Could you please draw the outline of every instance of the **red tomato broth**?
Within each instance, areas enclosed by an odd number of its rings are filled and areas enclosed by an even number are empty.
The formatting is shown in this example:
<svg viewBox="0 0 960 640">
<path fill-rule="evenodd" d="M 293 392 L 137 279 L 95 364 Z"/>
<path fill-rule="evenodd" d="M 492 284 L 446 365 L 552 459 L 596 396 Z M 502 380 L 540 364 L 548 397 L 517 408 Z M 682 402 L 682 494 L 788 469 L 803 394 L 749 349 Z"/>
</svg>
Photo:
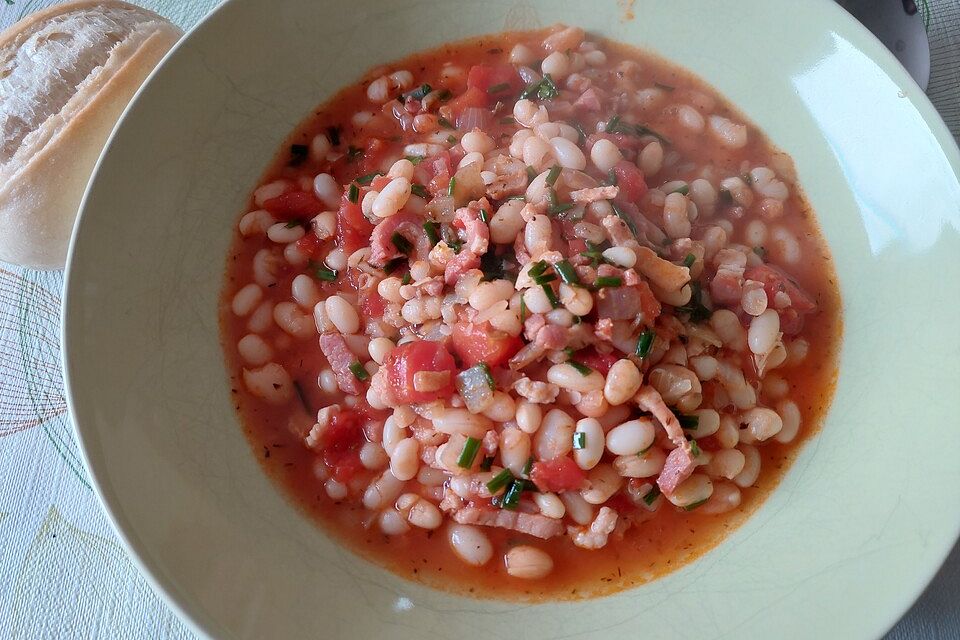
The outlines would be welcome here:
<svg viewBox="0 0 960 640">
<path fill-rule="evenodd" d="M 431 532 L 415 528 L 398 538 L 383 535 L 375 525 L 365 528 L 370 513 L 357 503 L 331 500 L 313 471 L 317 454 L 305 448 L 293 431 L 308 429 L 313 420 L 296 400 L 282 407 L 271 406 L 244 391 L 236 343 L 246 332 L 246 320 L 230 314 L 230 300 L 238 289 L 252 280 L 251 258 L 258 250 L 271 244 L 264 236 L 241 238 L 235 230 L 221 306 L 221 326 L 233 395 L 246 437 L 265 471 L 280 484 L 293 502 L 348 548 L 402 576 L 436 587 L 476 596 L 509 599 L 571 599 L 600 596 L 654 580 L 707 553 L 760 506 L 798 454 L 804 441 L 817 433 L 831 401 L 837 372 L 836 361 L 842 329 L 838 286 L 830 254 L 818 230 L 814 214 L 795 186 L 783 207 L 787 213 L 779 221 L 798 237 L 806 259 L 787 271 L 802 290 L 815 293 L 818 311 L 805 317 L 803 332 L 810 345 L 808 357 L 799 365 L 777 369 L 790 383 L 789 397 L 799 405 L 803 422 L 797 439 L 786 445 L 768 441 L 758 448 L 763 459 L 760 475 L 753 487 L 743 490 L 741 506 L 723 515 L 707 515 L 663 504 L 652 518 L 630 529 L 622 541 L 612 537 L 604 549 L 589 551 L 574 546 L 567 537 L 543 541 L 510 530 L 484 528 L 496 550 L 494 559 L 481 568 L 470 567 L 457 558 L 446 541 L 443 528 Z M 451 90 L 455 101 L 468 89 L 465 82 L 435 83 L 442 64 L 450 59 L 500 65 L 514 43 L 540 41 L 543 32 L 499 35 L 444 46 L 372 71 L 364 81 L 344 89 L 314 113 L 289 138 L 261 182 L 315 175 L 313 161 L 291 167 L 288 145 L 305 144 L 332 125 L 340 126 L 342 140 L 354 140 L 358 132 L 349 119 L 352 113 L 370 107 L 364 92 L 371 79 L 388 70 L 411 69 L 417 78 Z M 675 121 L 665 115 L 638 121 L 663 134 L 693 164 L 711 163 L 720 168 L 738 167 L 745 159 L 768 159 L 777 153 L 755 127 L 750 126 L 750 142 L 742 149 L 728 150 L 700 144 L 696 135 L 683 131 Z M 317 375 L 326 362 L 313 339 L 301 341 L 286 335 L 276 325 L 260 336 L 275 346 L 276 357 L 301 385 L 310 412 L 339 399 L 339 394 L 328 395 L 316 386 Z M 601 40 L 611 67 L 624 60 L 642 60 L 642 78 L 672 88 L 671 98 L 696 91 L 715 97 L 715 91 L 690 74 L 662 60 L 622 45 Z M 498 555 L 520 542 L 548 550 L 555 564 L 552 572 L 542 580 L 518 580 L 507 575 Z M 394 127 L 391 140 L 360 161 L 337 161 L 330 172 L 341 183 L 370 171 L 390 168 L 376 163 L 407 142 L 407 134 Z M 274 290 L 289 293 L 291 280 L 302 271 L 288 267 Z M 352 287 L 350 278 L 341 278 L 338 283 L 317 282 L 326 294 Z M 657 183 L 692 176 L 673 167 L 657 174 Z M 719 99 L 715 112 L 746 122 L 738 113 Z M 354 481 L 362 490 L 377 472 L 358 471 Z M 748 218 L 737 222 L 733 240 L 740 241 Z M 479 95 L 470 94 L 461 102 L 469 107 L 481 102 Z M 289 300 L 288 296 L 277 294 L 274 301 Z M 497 131 L 496 118 L 489 129 Z"/>
</svg>

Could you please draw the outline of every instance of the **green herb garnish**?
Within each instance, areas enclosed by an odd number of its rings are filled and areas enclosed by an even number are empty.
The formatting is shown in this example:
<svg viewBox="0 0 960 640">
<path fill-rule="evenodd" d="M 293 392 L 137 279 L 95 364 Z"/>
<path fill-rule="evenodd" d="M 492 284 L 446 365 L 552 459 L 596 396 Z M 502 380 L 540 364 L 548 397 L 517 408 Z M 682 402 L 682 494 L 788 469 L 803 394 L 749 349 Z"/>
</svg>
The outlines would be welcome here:
<svg viewBox="0 0 960 640">
<path fill-rule="evenodd" d="M 513 510 L 517 508 L 524 486 L 523 481 L 514 481 L 508 488 L 502 498 L 500 505 L 502 509 Z"/>
<path fill-rule="evenodd" d="M 509 469 L 503 469 L 488 482 L 486 484 L 488 491 L 492 494 L 496 493 L 514 479 L 514 477 Z"/>
<path fill-rule="evenodd" d="M 398 251 L 406 255 L 409 254 L 412 248 L 412 243 L 398 232 L 394 232 L 391 237 L 391 241 Z"/>
<path fill-rule="evenodd" d="M 696 260 L 695 254 L 688 254 L 685 258 L 683 263 L 685 267 L 689 268 L 692 267 Z"/>
<path fill-rule="evenodd" d="M 399 257 L 389 261 L 384 265 L 383 269 L 384 273 L 389 275 L 406 264 L 407 260 L 405 257 Z"/>
<path fill-rule="evenodd" d="M 426 187 L 422 185 L 418 184 L 411 184 L 411 194 L 425 199 L 429 199 L 429 193 Z"/>
<path fill-rule="evenodd" d="M 472 437 L 467 437 L 466 441 L 457 461 L 457 465 L 462 468 L 468 469 L 472 466 L 481 445 L 481 441 Z"/>
<path fill-rule="evenodd" d="M 658 485 L 654 484 L 650 491 L 643 497 L 643 501 L 649 506 L 661 495 L 661 491 Z"/>
<path fill-rule="evenodd" d="M 455 126 L 447 119 L 443 117 L 438 117 L 438 123 L 441 127 L 449 129 L 455 129 Z"/>
<path fill-rule="evenodd" d="M 292 221 L 288 221 L 284 226 L 288 229 L 291 229 L 296 227 L 301 226 L 301 222 L 298 220 L 290 220 Z"/>
<path fill-rule="evenodd" d="M 415 166 L 424 160 L 424 156 L 413 155 L 409 155 L 404 157 Z"/>
<path fill-rule="evenodd" d="M 359 361 L 355 361 L 349 365 L 349 369 L 356 378 L 361 381 L 365 381 L 369 379 L 370 375 Z"/>
<path fill-rule="evenodd" d="M 577 432 L 573 434 L 573 449 L 578 450 L 584 449 L 586 446 L 586 432 Z"/>
<path fill-rule="evenodd" d="M 489 223 L 490 218 L 490 214 L 485 208 L 481 208 L 479 213 L 479 217 L 481 221 L 485 223 Z"/>
<path fill-rule="evenodd" d="M 501 118 L 498 122 L 502 125 L 511 125 L 516 124 L 516 122 L 515 118 L 511 116 L 506 116 L 508 117 Z"/>
<path fill-rule="evenodd" d="M 706 503 L 709 499 L 704 499 L 693 503 L 683 508 L 686 511 L 691 511 L 696 509 Z"/>
<path fill-rule="evenodd" d="M 336 126 L 328 126 L 327 129 L 327 137 L 331 144 L 331 145 L 335 147 L 340 145 L 340 127 Z"/>
<path fill-rule="evenodd" d="M 601 276 L 596 279 L 593 284 L 594 288 L 598 289 L 605 288 L 612 288 L 621 287 L 623 283 L 622 278 L 611 276 Z"/>
<path fill-rule="evenodd" d="M 348 192 L 348 198 L 350 202 L 356 204 L 359 200 L 359 187 L 355 184 L 351 182 Z"/>
<path fill-rule="evenodd" d="M 448 185 L 447 194 L 449 196 L 453 196 L 456 186 L 456 176 L 450 178 Z"/>
<path fill-rule="evenodd" d="M 637 344 L 635 352 L 636 355 L 641 358 L 646 358 L 649 354 L 653 344 L 656 334 L 652 329 L 647 329 L 640 334 Z"/>
<path fill-rule="evenodd" d="M 563 282 L 569 285 L 579 285 L 580 281 L 575 269 L 567 260 L 561 260 L 554 265 L 554 269 L 559 275 Z"/>
<path fill-rule="evenodd" d="M 309 154 L 309 146 L 302 144 L 292 144 L 290 147 L 290 152 L 291 158 L 289 162 L 289 166 L 297 166 L 305 162 Z"/>
<path fill-rule="evenodd" d="M 436 224 L 432 221 L 428 221 L 423 223 L 423 228 L 431 243 L 431 245 L 436 245 L 440 240 L 439 236 L 437 232 Z"/>
<path fill-rule="evenodd" d="M 371 172 L 373 173 L 366 174 L 355 179 L 355 182 L 360 185 L 369 185 L 373 180 L 373 179 L 382 174 L 379 172 Z"/>
<path fill-rule="evenodd" d="M 583 376 L 588 376 L 593 370 L 588 366 L 580 362 L 573 360 L 568 360 L 567 363 L 576 370 Z"/>
<path fill-rule="evenodd" d="M 510 86 L 509 83 L 500 83 L 490 86 L 487 90 L 487 94 L 495 94 L 503 92 L 509 90 Z"/>
<path fill-rule="evenodd" d="M 349 145 L 347 152 L 348 160 L 352 161 L 358 157 L 363 154 L 363 150 L 352 145 Z"/>
<path fill-rule="evenodd" d="M 321 280 L 332 282 L 336 280 L 338 274 L 336 270 L 330 269 L 323 264 L 312 261 L 308 261 L 308 269 L 311 270 L 315 277 Z"/>
<path fill-rule="evenodd" d="M 479 466 L 480 471 L 487 472 L 491 470 L 494 460 L 494 456 L 485 456 L 482 460 Z"/>
<path fill-rule="evenodd" d="M 425 96 L 432 92 L 432 88 L 431 85 L 425 83 L 421 85 L 421 86 L 407 94 L 407 98 L 408 97 L 418 100 L 422 100 Z"/>
<path fill-rule="evenodd" d="M 551 187 L 553 187 L 561 174 L 562 169 L 559 165 L 555 165 L 550 169 L 546 179 L 546 183 Z"/>
<path fill-rule="evenodd" d="M 560 307 L 560 302 L 556 294 L 552 288 L 549 284 L 542 284 L 541 286 L 549 301 L 553 309 Z"/>
</svg>

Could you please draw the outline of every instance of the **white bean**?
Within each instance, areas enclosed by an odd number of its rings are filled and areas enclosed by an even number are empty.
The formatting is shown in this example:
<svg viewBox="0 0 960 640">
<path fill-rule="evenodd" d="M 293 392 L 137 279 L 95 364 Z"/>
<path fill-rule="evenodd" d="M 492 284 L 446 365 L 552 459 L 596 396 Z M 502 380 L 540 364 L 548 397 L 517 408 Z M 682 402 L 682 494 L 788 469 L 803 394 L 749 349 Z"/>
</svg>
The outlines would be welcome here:
<svg viewBox="0 0 960 640">
<path fill-rule="evenodd" d="M 514 105 L 513 114 L 518 123 L 529 128 L 539 124 L 543 124 L 549 120 L 549 115 L 546 107 L 542 105 L 538 105 L 527 99 L 520 99 Z"/>
<path fill-rule="evenodd" d="M 492 428 L 493 424 L 486 416 L 472 414 L 468 410 L 460 408 L 447 408 L 434 412 L 432 419 L 434 429 L 443 433 L 452 434 L 458 433 L 467 436 L 481 439 L 488 430 Z"/>
<path fill-rule="evenodd" d="M 293 297 L 300 306 L 310 312 L 320 300 L 321 294 L 314 279 L 305 274 L 300 274 L 294 278 L 291 287 L 291 292 Z"/>
<path fill-rule="evenodd" d="M 398 443 L 407 437 L 407 429 L 397 424 L 394 416 L 390 416 L 385 420 L 383 429 L 382 440 L 382 444 L 384 449 L 388 455 L 392 455 Z"/>
<path fill-rule="evenodd" d="M 559 287 L 559 300 L 563 304 L 565 309 L 575 316 L 581 316 L 589 314 L 593 307 L 594 302 L 593 297 L 589 290 L 582 287 L 577 287 L 561 283 Z"/>
<path fill-rule="evenodd" d="M 564 168 L 582 171 L 586 168 L 586 159 L 581 149 L 573 142 L 562 137 L 555 137 L 550 140 L 550 144 L 553 149 L 553 153 L 559 165 Z"/>
<path fill-rule="evenodd" d="M 705 501 L 709 499 L 713 492 L 713 484 L 707 475 L 695 473 L 680 484 L 671 494 L 667 495 L 667 499 L 676 506 L 684 508 L 689 507 Z"/>
<path fill-rule="evenodd" d="M 392 165 L 387 174 L 387 177 L 392 179 L 401 177 L 409 180 L 413 179 L 415 168 L 412 162 L 405 158 L 398 160 Z"/>
<path fill-rule="evenodd" d="M 513 243 L 517 236 L 524 228 L 526 223 L 520 215 L 525 203 L 519 200 L 506 200 L 499 208 L 490 221 L 490 235 L 493 242 L 499 244 L 508 244 Z"/>
<path fill-rule="evenodd" d="M 572 439 L 576 424 L 571 416 L 561 409 L 552 409 L 543 417 L 541 425 L 534 438 L 534 453 L 539 460 L 551 460 L 570 452 L 573 444 Z"/>
<path fill-rule="evenodd" d="M 381 530 L 384 534 L 393 536 L 402 535 L 410 530 L 409 525 L 400 513 L 394 509 L 388 509 L 380 513 L 378 519 L 378 523 Z"/>
<path fill-rule="evenodd" d="M 748 342 L 751 352 L 758 355 L 764 355 L 771 352 L 779 337 L 780 329 L 780 322 L 778 313 L 772 309 L 768 309 L 751 320 L 750 326 L 748 332 Z"/>
<path fill-rule="evenodd" d="M 787 443 L 792 442 L 796 437 L 799 431 L 801 423 L 801 413 L 796 403 L 791 400 L 784 400 L 777 404 L 777 411 L 782 419 L 782 427 L 775 437 L 776 442 Z"/>
<path fill-rule="evenodd" d="M 567 55 L 560 51 L 554 51 L 545 58 L 541 64 L 541 71 L 545 74 L 550 74 L 554 80 L 560 80 L 566 77 L 570 71 L 570 61 Z"/>
<path fill-rule="evenodd" d="M 617 361 L 610 368 L 604 386 L 604 396 L 611 405 L 619 405 L 623 404 L 633 397 L 639 389 L 642 383 L 642 375 L 633 362 L 625 358 Z"/>
<path fill-rule="evenodd" d="M 531 446 L 530 436 L 521 430 L 515 429 L 504 429 L 500 436 L 500 455 L 503 466 L 508 469 L 517 477 L 522 477 L 524 468 L 530 456 Z"/>
<path fill-rule="evenodd" d="M 404 177 L 399 177 L 392 180 L 387 186 L 382 189 L 373 202 L 371 210 L 374 215 L 381 218 L 386 218 L 395 215 L 406 205 L 411 193 L 411 184 L 410 180 Z"/>
<path fill-rule="evenodd" d="M 265 233 L 277 221 L 266 211 L 261 209 L 249 212 L 242 217 L 239 223 L 238 228 L 241 234 L 246 237 Z"/>
<path fill-rule="evenodd" d="M 662 168 L 664 157 L 663 147 L 659 141 L 653 141 L 645 146 L 641 152 L 638 161 L 639 167 L 645 176 L 649 177 L 658 173 Z"/>
<path fill-rule="evenodd" d="M 734 351 L 741 351 L 745 349 L 747 345 L 747 337 L 746 332 L 735 313 L 727 309 L 717 309 L 710 317 L 709 322 L 719 338 L 723 341 L 724 345 Z"/>
<path fill-rule="evenodd" d="M 615 459 L 613 463 L 614 468 L 622 477 L 643 478 L 656 476 L 661 472 L 665 464 L 666 456 L 663 450 L 657 447 L 652 447 L 643 454 L 620 456 Z"/>
<path fill-rule="evenodd" d="M 562 519 L 566 512 L 566 508 L 560 498 L 555 493 L 534 493 L 533 496 L 534 501 L 542 514 L 547 517 L 555 519 Z"/>
<path fill-rule="evenodd" d="M 721 144 L 729 148 L 743 148 L 747 143 L 747 126 L 735 123 L 726 118 L 716 115 L 709 116 L 709 123 L 710 131 Z"/>
<path fill-rule="evenodd" d="M 593 418 L 583 418 L 576 423 L 574 438 L 575 445 L 579 438 L 583 443 L 583 447 L 573 449 L 574 460 L 581 469 L 590 470 L 598 464 L 603 455 L 605 443 L 605 435 L 599 422 Z"/>
<path fill-rule="evenodd" d="M 542 419 L 542 410 L 540 405 L 529 401 L 525 399 L 521 399 L 516 406 L 516 410 L 515 419 L 519 428 L 527 434 L 534 434 L 539 430 Z"/>
<path fill-rule="evenodd" d="M 599 372 L 592 370 L 585 375 L 568 363 L 562 363 L 551 366 L 547 373 L 548 381 L 564 389 L 583 393 L 602 390 L 605 383 L 604 377 Z"/>
<path fill-rule="evenodd" d="M 447 530 L 449 544 L 456 555 L 467 564 L 474 566 L 482 566 L 490 560 L 493 554 L 493 547 L 489 540 L 480 528 L 464 524 L 451 524 Z"/>
<path fill-rule="evenodd" d="M 287 223 L 280 222 L 271 226 L 267 231 L 267 236 L 271 241 L 282 244 L 286 244 L 297 241 L 305 235 L 305 231 L 302 225 L 298 224 L 291 226 Z"/>
<path fill-rule="evenodd" d="M 687 197 L 681 193 L 676 192 L 666 195 L 664 203 L 663 217 L 664 219 L 664 229 L 669 237 L 673 239 L 684 238 L 689 237 L 691 230 L 691 224 L 688 216 Z"/>
<path fill-rule="evenodd" d="M 255 366 L 261 366 L 270 361 L 273 355 L 273 350 L 267 342 L 255 334 L 248 334 L 239 340 L 237 346 L 237 350 L 240 356 L 249 364 Z"/>
<path fill-rule="evenodd" d="M 278 180 L 261 186 L 254 191 L 254 202 L 259 208 L 268 200 L 272 199 L 281 195 L 287 191 L 289 187 L 289 183 L 283 180 Z"/>
<path fill-rule="evenodd" d="M 342 193 L 341 187 L 331 175 L 324 173 L 320 173 L 314 178 L 313 185 L 314 194 L 324 205 L 333 209 L 339 206 Z"/>
<path fill-rule="evenodd" d="M 560 494 L 560 498 L 564 505 L 566 510 L 566 514 L 570 516 L 573 521 L 581 525 L 588 525 L 593 521 L 595 509 L 590 503 L 586 501 L 580 493 L 575 491 L 568 491 Z"/>
<path fill-rule="evenodd" d="M 596 466 L 589 472 L 587 480 L 588 488 L 581 491 L 582 496 L 586 502 L 596 505 L 603 504 L 619 490 L 623 483 L 623 478 L 612 465 L 604 463 Z"/>
<path fill-rule="evenodd" d="M 292 379 L 281 365 L 271 362 L 258 369 L 243 369 L 243 376 L 244 384 L 252 394 L 272 404 L 284 404 L 292 398 L 294 389 Z"/>
<path fill-rule="evenodd" d="M 469 296 L 468 301 L 471 307 L 479 311 L 485 310 L 497 302 L 510 299 L 514 292 L 514 287 L 513 283 L 507 280 L 495 280 L 487 282 L 481 282 L 473 291 Z"/>
<path fill-rule="evenodd" d="M 359 315 L 355 308 L 345 299 L 339 295 L 333 295 L 326 299 L 324 304 L 326 312 L 330 320 L 339 332 L 343 334 L 354 334 L 358 332 L 360 328 L 360 320 Z"/>
<path fill-rule="evenodd" d="M 507 573 L 514 577 L 525 579 L 542 579 L 552 571 L 553 565 L 552 558 L 544 551 L 528 545 L 519 545 L 510 549 L 504 556 L 504 560 Z"/>
<path fill-rule="evenodd" d="M 630 268 L 634 267 L 637 261 L 637 257 L 635 252 L 631 248 L 622 246 L 616 246 L 603 250 L 602 255 L 606 260 L 624 268 Z"/>
<path fill-rule="evenodd" d="M 705 472 L 712 477 L 729 479 L 733 479 L 743 470 L 745 463 L 745 457 L 743 453 L 736 449 L 723 449 L 713 453 L 709 462 L 703 467 Z"/>
<path fill-rule="evenodd" d="M 771 409 L 763 407 L 755 407 L 744 412 L 740 419 L 742 423 L 747 425 L 747 429 L 752 437 L 758 441 L 765 441 L 778 434 L 783 426 L 783 420 L 776 412 Z"/>
<path fill-rule="evenodd" d="M 234 296 L 231 303 L 231 308 L 234 314 L 241 317 L 249 315 L 260 302 L 263 297 L 263 290 L 258 284 L 250 283 L 241 288 Z"/>
<path fill-rule="evenodd" d="M 509 60 L 512 65 L 530 65 L 536 60 L 536 56 L 530 48 L 522 44 L 516 44 L 511 51 Z"/>
<path fill-rule="evenodd" d="M 713 492 L 709 500 L 702 506 L 698 508 L 698 512 L 710 515 L 715 515 L 728 512 L 738 507 L 741 502 L 741 493 L 738 487 L 728 482 L 719 482 L 713 484 Z"/>
<path fill-rule="evenodd" d="M 761 456 L 759 452 L 755 447 L 744 444 L 740 444 L 739 449 L 744 456 L 745 460 L 744 466 L 742 470 L 733 480 L 736 485 L 742 488 L 746 488 L 752 486 L 757 480 L 759 476 L 761 465 Z"/>
<path fill-rule="evenodd" d="M 681 126 L 690 131 L 697 133 L 702 132 L 706 124 L 704 117 L 694 108 L 688 105 L 680 105 L 677 110 L 677 116 Z"/>
<path fill-rule="evenodd" d="M 614 166 L 623 159 L 623 157 L 618 147 L 608 139 L 603 138 L 595 142 L 590 152 L 592 163 L 602 172 L 606 173 L 613 169 Z"/>
<path fill-rule="evenodd" d="M 608 450 L 615 455 L 621 456 L 636 455 L 650 447 L 655 439 L 655 426 L 650 418 L 638 418 L 621 424 L 610 430 L 606 437 L 606 445 Z"/>
<path fill-rule="evenodd" d="M 347 497 L 348 493 L 348 489 L 346 485 L 330 477 L 324 484 L 324 487 L 327 494 L 332 500 L 339 501 Z"/>
<path fill-rule="evenodd" d="M 300 339 L 306 339 L 316 335 L 316 326 L 313 318 L 302 310 L 298 305 L 292 302 L 281 302 L 276 305 L 273 310 L 273 318 L 276 324 L 285 332 L 290 335 Z"/>
<path fill-rule="evenodd" d="M 414 438 L 408 437 L 397 443 L 390 455 L 390 471 L 396 478 L 402 481 L 410 480 L 416 476 L 419 466 L 419 442 Z"/>
<path fill-rule="evenodd" d="M 395 501 L 402 492 L 406 482 L 399 479 L 388 469 L 387 469 L 370 483 L 366 489 L 362 498 L 362 503 L 365 508 L 372 510 L 379 510 L 385 508 Z"/>
<path fill-rule="evenodd" d="M 493 402 L 481 413 L 486 417 L 495 422 L 503 423 L 515 419 L 516 405 L 514 398 L 509 394 L 498 390 L 493 393 Z"/>
</svg>

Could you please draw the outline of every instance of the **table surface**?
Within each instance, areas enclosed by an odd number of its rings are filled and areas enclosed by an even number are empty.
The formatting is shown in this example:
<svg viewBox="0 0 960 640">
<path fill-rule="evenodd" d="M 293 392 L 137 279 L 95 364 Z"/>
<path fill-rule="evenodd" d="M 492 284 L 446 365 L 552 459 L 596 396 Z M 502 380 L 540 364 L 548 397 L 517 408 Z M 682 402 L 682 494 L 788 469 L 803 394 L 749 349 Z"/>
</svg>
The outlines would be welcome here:
<svg viewBox="0 0 960 640">
<path fill-rule="evenodd" d="M 147 638 L 159 640 L 195 637 L 151 589 L 124 552 L 98 504 L 75 443 L 65 400 L 59 360 L 59 319 L 63 272 L 36 272 L 0 263 L 0 613 L 0 638 Z M 956 138 L 960 136 L 960 0 L 933 0 L 921 3 L 928 25 L 932 54 L 932 73 L 928 92 Z M 886 640 L 960 639 L 960 546 L 956 547 L 923 597 L 888 635 Z M 136 3 L 149 7 L 188 30 L 220 0 L 140 0 Z M 0 29 L 57 0 L 0 0 Z"/>
</svg>

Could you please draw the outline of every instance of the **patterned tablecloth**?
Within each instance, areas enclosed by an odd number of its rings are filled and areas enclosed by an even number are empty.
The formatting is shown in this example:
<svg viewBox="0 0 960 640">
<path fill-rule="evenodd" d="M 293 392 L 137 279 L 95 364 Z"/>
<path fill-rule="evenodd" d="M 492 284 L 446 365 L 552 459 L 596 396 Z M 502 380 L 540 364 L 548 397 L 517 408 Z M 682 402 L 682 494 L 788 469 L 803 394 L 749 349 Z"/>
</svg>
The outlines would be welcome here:
<svg viewBox="0 0 960 640">
<path fill-rule="evenodd" d="M 98 504 L 75 443 L 65 401 L 59 358 L 59 321 L 63 272 L 37 272 L 0 264 L 0 638 L 139 638 L 150 639 L 193 638 L 192 633 L 164 604 L 139 573 L 118 542 Z M 930 0 L 927 18 L 933 58 L 929 94 L 956 136 L 960 136 L 960 0 Z M 924 596 L 888 636 L 888 640 L 960 638 L 960 546 L 952 554 Z M 187 29 L 206 14 L 220 0 L 138 0 Z M 0 30 L 54 0 L 0 0 Z"/>
</svg>

